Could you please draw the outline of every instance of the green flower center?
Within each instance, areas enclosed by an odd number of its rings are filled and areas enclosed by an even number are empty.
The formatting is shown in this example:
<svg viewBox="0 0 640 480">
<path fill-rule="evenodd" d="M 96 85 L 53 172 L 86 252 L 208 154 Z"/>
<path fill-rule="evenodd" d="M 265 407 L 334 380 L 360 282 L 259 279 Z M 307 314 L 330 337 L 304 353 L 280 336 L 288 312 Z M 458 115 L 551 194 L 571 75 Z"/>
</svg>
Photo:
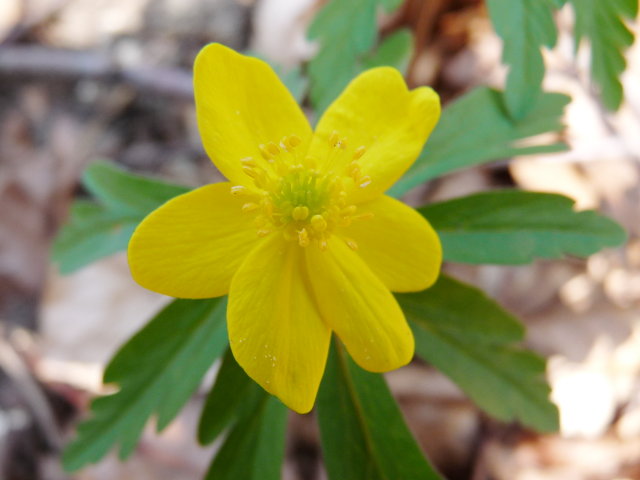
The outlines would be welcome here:
<svg viewBox="0 0 640 480">
<path fill-rule="evenodd" d="M 300 158 L 296 148 L 301 142 L 297 136 L 293 135 L 283 138 L 278 146 L 273 141 L 259 147 L 262 159 L 245 158 L 240 160 L 243 171 L 252 179 L 255 189 L 242 186 L 232 186 L 231 194 L 246 196 L 248 201 L 243 204 L 242 212 L 253 214 L 258 236 L 265 236 L 278 231 L 286 240 L 295 241 L 303 248 L 315 243 L 322 250 L 326 250 L 328 239 L 341 227 L 347 227 L 355 220 L 371 218 L 372 213 L 358 213 L 357 206 L 347 204 L 347 193 L 344 187 L 345 181 L 352 181 L 363 189 L 371 183 L 371 178 L 362 174 L 358 161 L 367 150 L 363 145 L 353 152 L 351 162 L 339 172 L 321 172 L 315 168 L 316 160 L 310 157 Z M 344 161 L 335 161 L 345 154 L 346 140 L 334 131 L 329 138 L 331 149 L 329 163 L 344 165 Z M 344 241 L 353 249 L 358 249 L 355 240 L 343 237 Z"/>
</svg>

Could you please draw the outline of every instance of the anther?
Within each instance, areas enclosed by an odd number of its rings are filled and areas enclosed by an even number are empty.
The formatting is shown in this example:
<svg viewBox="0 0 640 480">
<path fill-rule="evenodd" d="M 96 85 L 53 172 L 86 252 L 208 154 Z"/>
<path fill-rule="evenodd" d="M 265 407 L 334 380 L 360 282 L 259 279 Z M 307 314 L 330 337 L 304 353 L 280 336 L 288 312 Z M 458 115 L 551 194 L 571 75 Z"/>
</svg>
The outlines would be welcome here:
<svg viewBox="0 0 640 480">
<path fill-rule="evenodd" d="M 230 187 L 230 193 L 235 196 L 239 196 L 247 193 L 249 191 L 246 187 L 239 185 L 235 186 Z"/>
<path fill-rule="evenodd" d="M 339 141 L 340 140 L 339 135 L 339 133 L 335 130 L 330 134 L 329 139 L 329 144 L 331 147 L 335 147 Z"/>
<path fill-rule="evenodd" d="M 268 142 L 266 146 L 266 149 L 268 153 L 274 156 L 278 155 L 280 152 L 280 148 L 273 142 Z"/>
<path fill-rule="evenodd" d="M 325 237 L 321 237 L 318 241 L 318 245 L 320 250 L 322 251 L 326 251 L 328 247 L 328 243 L 326 238 Z"/>
<path fill-rule="evenodd" d="M 366 151 L 368 149 L 364 145 L 359 147 L 354 151 L 353 158 L 355 160 L 356 160 L 362 157 Z"/>
<path fill-rule="evenodd" d="M 297 135 L 293 134 L 288 137 L 287 145 L 292 148 L 294 148 L 300 145 L 302 141 Z"/>
<path fill-rule="evenodd" d="M 340 139 L 339 139 L 337 143 L 336 142 L 336 147 L 342 150 L 345 150 L 348 144 L 347 143 L 347 139 L 348 138 L 344 137 Z"/>
<path fill-rule="evenodd" d="M 340 208 L 336 205 L 330 205 L 323 216 L 326 218 L 331 218 L 338 217 L 340 214 Z"/>
<path fill-rule="evenodd" d="M 364 188 L 371 184 L 372 182 L 372 180 L 370 176 L 363 176 L 360 180 L 359 186 L 362 188 Z"/>
<path fill-rule="evenodd" d="M 321 215 L 315 215 L 311 218 L 310 222 L 313 229 L 317 232 L 321 232 L 325 231 L 327 227 L 327 223 L 323 216 Z"/>
<path fill-rule="evenodd" d="M 353 251 L 357 251 L 358 249 L 358 245 L 355 241 L 355 240 L 349 238 L 345 238 L 344 240 L 348 247 L 352 249 Z"/>
<path fill-rule="evenodd" d="M 289 152 L 290 151 L 301 144 L 301 140 L 297 135 L 293 134 L 294 135 L 284 136 L 282 139 L 280 143 L 281 148 Z"/>
<path fill-rule="evenodd" d="M 357 177 L 360 172 L 360 168 L 359 164 L 355 161 L 352 161 L 347 167 L 347 174 L 353 178 L 357 178 Z"/>
<path fill-rule="evenodd" d="M 348 216 L 352 215 L 356 212 L 357 208 L 355 205 L 350 205 L 342 209 L 340 213 L 343 215 Z"/>
<path fill-rule="evenodd" d="M 244 173 L 252 178 L 256 178 L 258 176 L 258 172 L 253 167 L 247 166 L 242 166 L 242 169 Z"/>
<path fill-rule="evenodd" d="M 271 233 L 271 230 L 267 229 L 260 229 L 257 231 L 257 235 L 262 238 L 263 237 L 264 237 Z"/>
<path fill-rule="evenodd" d="M 307 247 L 309 244 L 309 236 L 307 230 L 304 228 L 298 232 L 298 242 L 301 247 Z"/>
<path fill-rule="evenodd" d="M 273 216 L 273 204 L 271 200 L 269 198 L 265 197 L 261 202 L 265 215 L 270 218 Z"/>
<path fill-rule="evenodd" d="M 240 161 L 243 166 L 251 167 L 255 167 L 258 165 L 257 164 L 252 157 L 244 157 L 246 158 L 242 158 Z"/>
<path fill-rule="evenodd" d="M 250 212 L 255 210 L 259 208 L 259 205 L 255 203 L 251 202 L 250 202 L 243 204 L 242 209 L 243 212 Z"/>
<path fill-rule="evenodd" d="M 296 206 L 293 210 L 291 215 L 294 220 L 299 221 L 305 220 L 308 216 L 309 215 L 309 211 L 308 207 L 304 206 Z"/>
<path fill-rule="evenodd" d="M 258 147 L 264 159 L 268 160 L 269 161 L 273 161 L 272 156 L 268 150 L 266 145 L 262 144 L 260 144 L 259 147 Z"/>
<path fill-rule="evenodd" d="M 373 212 L 364 212 L 364 213 L 357 215 L 353 216 L 352 219 L 353 220 L 368 220 L 374 218 L 375 216 Z"/>
</svg>

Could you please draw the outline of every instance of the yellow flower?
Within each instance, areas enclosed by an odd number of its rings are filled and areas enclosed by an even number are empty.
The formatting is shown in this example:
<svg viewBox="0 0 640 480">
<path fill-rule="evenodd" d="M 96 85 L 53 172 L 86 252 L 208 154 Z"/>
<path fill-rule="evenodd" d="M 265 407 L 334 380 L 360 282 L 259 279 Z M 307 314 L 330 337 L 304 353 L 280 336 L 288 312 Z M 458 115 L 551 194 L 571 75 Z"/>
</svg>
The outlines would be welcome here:
<svg viewBox="0 0 640 480">
<path fill-rule="evenodd" d="M 134 280 L 150 290 L 179 298 L 209 298 L 229 294 L 227 322 L 230 345 L 236 360 L 255 381 L 294 410 L 304 413 L 312 408 L 325 366 L 332 331 L 336 333 L 354 360 L 364 369 L 375 372 L 389 371 L 409 363 L 414 353 L 413 335 L 391 291 L 399 292 L 418 291 L 429 287 L 437 278 L 441 262 L 441 247 L 435 231 L 419 213 L 384 193 L 414 161 L 438 119 L 441 110 L 437 94 L 425 86 L 409 92 L 399 71 L 385 67 L 372 69 L 356 77 L 322 117 L 314 133 L 300 108 L 267 64 L 214 43 L 202 49 L 195 62 L 195 95 L 198 123 L 206 151 L 229 182 L 208 185 L 172 199 L 152 213 L 138 226 L 129 245 L 129 262 Z"/>
</svg>

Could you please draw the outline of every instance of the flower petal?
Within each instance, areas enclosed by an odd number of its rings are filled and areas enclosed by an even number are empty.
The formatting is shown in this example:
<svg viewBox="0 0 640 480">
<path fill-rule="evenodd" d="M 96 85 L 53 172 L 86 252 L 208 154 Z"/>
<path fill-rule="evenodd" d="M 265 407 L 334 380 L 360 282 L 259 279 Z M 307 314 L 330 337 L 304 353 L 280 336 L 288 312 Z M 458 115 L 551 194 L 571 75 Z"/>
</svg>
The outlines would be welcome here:
<svg viewBox="0 0 640 480">
<path fill-rule="evenodd" d="M 380 67 L 366 71 L 354 79 L 326 111 L 318 124 L 309 154 L 316 158 L 325 169 L 346 169 L 361 145 L 367 149 L 358 161 L 362 175 L 371 177 L 371 184 L 365 188 L 354 188 L 350 200 L 357 202 L 373 198 L 387 190 L 408 168 L 415 160 L 439 118 L 440 112 L 439 96 L 430 88 L 422 87 L 409 91 L 400 73 L 391 67 Z M 330 155 L 331 146 L 329 140 L 333 131 L 346 138 L 347 149 L 338 155 Z"/>
<path fill-rule="evenodd" d="M 295 243 L 285 241 L 281 235 L 271 235 L 248 256 L 233 279 L 229 296 L 227 319 L 230 343 L 234 356 L 250 377 L 292 409 L 300 413 L 307 413 L 313 406 L 325 366 L 331 333 L 328 327 L 322 322 L 317 306 L 310 290 L 303 250 Z"/>
<path fill-rule="evenodd" d="M 257 245 L 259 239 L 251 220 L 241 213 L 242 201 L 230 194 L 230 184 L 225 182 L 205 186 L 172 199 L 148 215 L 136 229 L 130 241 L 128 251 L 129 264 L 133 278 L 144 287 L 162 294 L 182 298 L 209 298 L 223 295 L 228 292 L 231 278 L 251 249 Z"/>
<path fill-rule="evenodd" d="M 374 214 L 373 218 L 354 222 L 344 230 L 344 235 L 354 240 L 359 247 L 357 251 L 378 278 L 392 291 L 401 292 L 420 291 L 432 285 L 437 279 L 442 261 L 442 249 L 438 236 L 426 219 L 412 208 L 399 201 L 387 196 L 383 196 L 378 199 L 359 206 L 362 212 L 370 212 Z"/>
<path fill-rule="evenodd" d="M 311 136 L 311 129 L 306 118 L 294 99 L 270 66 L 258 59 L 242 55 L 220 44 L 210 44 L 201 50 L 194 63 L 194 87 L 198 124 L 205 150 L 221 172 L 234 184 L 248 184 L 249 178 L 242 171 L 240 162 L 242 158 L 251 157 L 259 163 L 263 161 L 258 145 L 270 142 L 278 144 L 284 136 L 297 135 L 302 142 L 296 149 L 306 153 Z"/>
<path fill-rule="evenodd" d="M 379 372 L 391 370 L 407 364 L 412 358 L 414 351 L 414 339 L 403 313 L 393 296 L 384 284 L 374 275 L 361 258 L 340 239 L 334 236 L 330 239 L 328 249 L 323 252 L 313 246 L 306 249 L 310 278 L 323 319 L 338 335 L 355 361 L 363 368 L 370 371 Z"/>
</svg>

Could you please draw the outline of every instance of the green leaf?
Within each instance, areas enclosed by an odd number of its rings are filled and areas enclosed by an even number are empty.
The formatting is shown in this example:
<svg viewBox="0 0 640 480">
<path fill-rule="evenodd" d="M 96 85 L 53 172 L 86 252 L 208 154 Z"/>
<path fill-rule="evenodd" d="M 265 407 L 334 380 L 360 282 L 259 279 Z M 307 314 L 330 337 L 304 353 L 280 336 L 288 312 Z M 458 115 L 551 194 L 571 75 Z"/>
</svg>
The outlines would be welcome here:
<svg viewBox="0 0 640 480">
<path fill-rule="evenodd" d="M 129 340 L 118 352 L 108 366 L 104 375 L 104 383 L 117 383 L 120 388 L 117 393 L 94 400 L 91 408 L 92 416 L 78 426 L 78 435 L 67 447 L 62 458 L 65 469 L 71 471 L 102 458 L 116 443 L 120 443 L 120 457 L 125 458 L 133 451 L 145 424 L 151 415 L 157 414 L 157 426 L 160 431 L 171 421 L 199 384 L 203 375 L 228 344 L 225 323 L 225 299 L 207 300 L 176 300 L 160 312 L 152 321 Z"/>
<path fill-rule="evenodd" d="M 310 38 L 320 40 L 321 48 L 318 53 L 309 64 L 309 71 L 311 82 L 310 98 L 313 105 L 321 113 L 339 94 L 347 84 L 358 72 L 357 61 L 359 57 L 371 49 L 375 42 L 377 30 L 375 18 L 377 0 L 330 0 L 316 16 L 309 29 Z"/>
<path fill-rule="evenodd" d="M 286 428 L 287 410 L 279 400 L 269 395 L 252 382 L 257 389 L 259 394 L 254 398 L 252 407 L 233 427 L 206 475 L 205 480 L 281 480 L 281 468 L 284 455 L 284 445 Z"/>
<path fill-rule="evenodd" d="M 253 404 L 257 392 L 262 391 L 237 363 L 229 348 L 225 355 L 214 385 L 210 391 L 204 406 L 199 423 L 198 436 L 200 443 L 205 444 L 211 443 L 227 428 L 238 419 L 246 407 L 247 402 Z"/>
<path fill-rule="evenodd" d="M 335 99 L 344 88 L 362 69 L 360 62 L 362 56 L 371 50 L 376 41 L 377 34 L 376 11 L 379 4 L 389 10 L 399 5 L 398 0 L 330 0 L 313 20 L 308 32 L 310 38 L 319 40 L 321 47 L 317 55 L 310 61 L 308 70 L 311 82 L 310 100 L 319 114 Z"/>
<path fill-rule="evenodd" d="M 142 176 L 132 174 L 106 161 L 99 161 L 91 164 L 86 170 L 83 177 L 83 184 L 104 204 L 112 209 L 138 213 L 144 216 L 175 196 L 188 192 L 189 188 Z"/>
<path fill-rule="evenodd" d="M 52 255 L 53 260 L 57 263 L 62 274 L 68 274 L 88 264 L 125 249 L 133 232 L 140 220 L 139 216 L 130 212 L 114 211 L 92 202 L 79 200 L 75 202 L 71 208 L 70 222 L 61 229 L 53 244 Z"/>
<path fill-rule="evenodd" d="M 536 258 L 559 258 L 568 254 L 585 257 L 594 253 L 605 247 L 617 246 L 624 242 L 626 237 L 624 230 L 615 222 L 593 211 L 574 211 L 574 201 L 562 195 L 512 190 L 502 190 L 476 194 L 424 207 L 420 211 L 430 222 L 440 236 L 446 261 L 479 264 L 522 264 L 530 262 Z"/>
<path fill-rule="evenodd" d="M 486 0 L 489 12 L 494 28 L 503 41 L 503 61 L 509 68 L 505 91 L 505 100 L 508 111 L 513 118 L 520 120 L 526 117 L 535 106 L 542 92 L 541 86 L 545 71 L 543 59 L 540 49 L 544 46 L 551 48 L 556 44 L 557 32 L 553 17 L 554 0 Z"/>
<path fill-rule="evenodd" d="M 132 174 L 107 162 L 101 161 L 90 164 L 83 177 L 83 184 L 98 198 L 101 203 L 83 200 L 76 201 L 71 208 L 70 220 L 61 230 L 53 243 L 52 258 L 59 266 L 61 273 L 67 274 L 107 256 L 126 249 L 130 238 L 136 227 L 148 213 L 175 196 L 187 192 L 188 188 Z"/>
<path fill-rule="evenodd" d="M 319 393 L 317 405 L 323 455 L 330 480 L 425 480 L 441 478 L 428 463 L 407 427 L 400 411 L 382 376 L 364 371 L 355 365 L 336 341 L 331 350 Z"/>
<path fill-rule="evenodd" d="M 386 12 L 389 13 L 398 8 L 403 2 L 403 0 L 379 0 L 379 2 L 383 7 Z"/>
<path fill-rule="evenodd" d="M 441 275 L 437 283 L 428 290 L 417 293 L 396 295 L 414 331 L 417 354 L 440 370 L 460 386 L 475 403 L 491 415 L 503 421 L 516 420 L 539 431 L 549 432 L 558 430 L 558 410 L 549 400 L 550 389 L 545 380 L 545 361 L 535 354 L 513 344 L 522 340 L 524 330 L 515 319 L 477 289 Z"/>
<path fill-rule="evenodd" d="M 600 94 L 606 108 L 613 111 L 618 109 L 623 99 L 623 87 L 619 79 L 620 74 L 626 69 L 626 61 L 624 55 L 625 49 L 633 44 L 634 34 L 625 24 L 625 18 L 631 20 L 637 17 L 638 11 L 638 0 L 569 0 L 575 12 L 575 27 L 576 49 L 582 38 L 587 37 L 591 44 L 591 73 L 593 78 L 599 86 Z"/>
<path fill-rule="evenodd" d="M 404 74 L 407 70 L 412 53 L 413 43 L 413 37 L 412 32 L 408 29 L 400 29 L 384 39 L 376 50 L 370 54 L 364 57 L 362 62 L 363 68 L 368 69 L 383 66 L 391 66 L 397 69 Z"/>
<path fill-rule="evenodd" d="M 559 94 L 543 94 L 530 114 L 523 121 L 516 121 L 509 118 L 503 110 L 501 93 L 487 88 L 476 88 L 446 108 L 430 139 L 414 164 L 402 178 L 387 192 L 394 196 L 401 196 L 412 188 L 426 181 L 463 168 L 514 156 L 562 151 L 567 148 L 563 143 L 545 144 L 537 142 L 531 145 L 520 145 L 523 140 L 544 133 L 561 131 L 562 127 L 561 119 L 564 107 L 569 103 L 569 97 Z"/>
</svg>

